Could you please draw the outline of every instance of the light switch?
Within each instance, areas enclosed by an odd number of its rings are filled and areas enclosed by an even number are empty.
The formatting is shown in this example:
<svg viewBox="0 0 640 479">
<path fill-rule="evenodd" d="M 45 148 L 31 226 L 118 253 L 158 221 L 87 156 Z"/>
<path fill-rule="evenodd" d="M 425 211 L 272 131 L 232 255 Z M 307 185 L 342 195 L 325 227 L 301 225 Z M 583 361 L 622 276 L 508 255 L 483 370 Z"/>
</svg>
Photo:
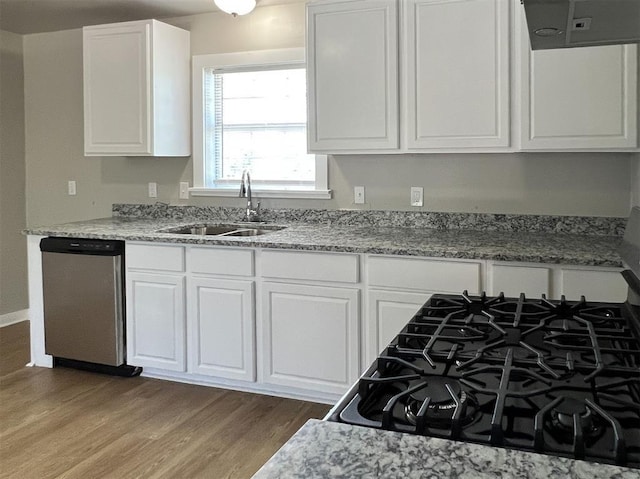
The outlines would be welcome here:
<svg viewBox="0 0 640 479">
<path fill-rule="evenodd" d="M 189 199 L 189 183 L 187 182 L 180 182 L 179 185 L 179 198 L 182 199 Z"/>
<path fill-rule="evenodd" d="M 413 206 L 419 207 L 423 206 L 423 187 L 411 187 L 410 192 L 410 205 Z"/>
</svg>

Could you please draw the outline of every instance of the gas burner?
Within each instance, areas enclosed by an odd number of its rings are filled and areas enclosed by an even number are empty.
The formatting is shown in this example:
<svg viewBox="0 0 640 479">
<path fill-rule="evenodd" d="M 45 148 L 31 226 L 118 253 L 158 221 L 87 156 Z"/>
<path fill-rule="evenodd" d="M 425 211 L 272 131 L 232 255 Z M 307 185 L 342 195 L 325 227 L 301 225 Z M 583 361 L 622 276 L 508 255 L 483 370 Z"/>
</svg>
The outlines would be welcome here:
<svg viewBox="0 0 640 479">
<path fill-rule="evenodd" d="M 577 414 L 582 428 L 589 430 L 593 428 L 593 416 L 590 409 L 582 402 L 578 400 L 569 398 L 563 401 L 551 411 L 551 424 L 556 428 L 564 431 L 568 431 L 572 432 L 574 428 L 574 415 Z"/>
<path fill-rule="evenodd" d="M 426 380 L 425 387 L 410 394 L 404 408 L 405 416 L 408 422 L 413 425 L 417 425 L 422 414 L 424 418 L 425 427 L 442 428 L 451 428 L 453 424 L 456 410 L 460 410 L 459 418 L 460 426 L 465 426 L 473 421 L 476 408 L 474 398 L 463 390 L 458 381 L 441 377 L 433 377 Z"/>
<path fill-rule="evenodd" d="M 573 444 L 578 436 L 585 441 L 593 441 L 600 437 L 603 433 L 604 429 L 600 423 L 600 419 L 588 405 L 582 400 L 569 397 L 562 400 L 556 405 L 552 407 L 547 419 L 546 424 L 547 429 L 559 442 L 567 444 Z"/>
<path fill-rule="evenodd" d="M 612 305 L 605 305 L 607 306 L 585 308 L 577 314 L 577 318 L 581 319 L 588 322 L 593 325 L 615 329 L 619 329 L 622 318 L 622 313 L 620 309 Z"/>
</svg>

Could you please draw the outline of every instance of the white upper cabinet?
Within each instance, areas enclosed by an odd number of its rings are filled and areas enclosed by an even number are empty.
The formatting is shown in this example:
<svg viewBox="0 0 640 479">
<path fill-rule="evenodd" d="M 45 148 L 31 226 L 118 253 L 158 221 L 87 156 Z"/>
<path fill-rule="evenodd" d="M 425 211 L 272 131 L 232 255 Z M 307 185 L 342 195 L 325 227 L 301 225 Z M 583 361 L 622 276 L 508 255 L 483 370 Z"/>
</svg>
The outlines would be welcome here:
<svg viewBox="0 0 640 479">
<path fill-rule="evenodd" d="M 87 27 L 83 28 L 84 113 L 85 156 L 188 156 L 191 151 L 190 124 L 190 55 L 189 32 L 154 20 L 147 20 Z"/>
<path fill-rule="evenodd" d="M 378 150 L 397 150 L 399 146 L 398 121 L 398 57 L 397 6 L 395 0 L 364 0 L 355 2 L 325 2 L 307 6 L 307 66 L 308 88 L 308 134 L 310 151 L 323 152 Z"/>
<path fill-rule="evenodd" d="M 510 143 L 509 62 L 510 0 L 406 0 L 403 27 L 405 46 L 406 72 L 405 76 L 406 96 L 403 104 L 406 117 L 407 149 L 415 149 L 508 147 Z"/>
<path fill-rule="evenodd" d="M 386 153 L 557 151 L 626 151 L 638 149 L 637 45 L 619 45 L 531 51 L 522 6 L 511 0 L 319 0 L 308 5 L 307 58 L 309 97 L 309 149 L 321 153 Z"/>
<path fill-rule="evenodd" d="M 521 150 L 598 149 L 636 148 L 637 144 L 637 46 L 632 44 L 531 51 L 523 11 L 518 11 L 518 36 L 520 44 L 519 55 L 519 77 L 521 81 Z"/>
</svg>

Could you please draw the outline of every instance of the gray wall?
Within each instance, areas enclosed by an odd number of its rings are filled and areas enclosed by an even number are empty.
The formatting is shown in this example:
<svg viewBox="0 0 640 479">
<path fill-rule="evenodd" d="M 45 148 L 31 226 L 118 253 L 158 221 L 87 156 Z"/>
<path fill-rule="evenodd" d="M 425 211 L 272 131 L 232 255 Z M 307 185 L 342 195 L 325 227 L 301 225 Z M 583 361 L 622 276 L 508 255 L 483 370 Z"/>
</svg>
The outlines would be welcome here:
<svg viewBox="0 0 640 479">
<path fill-rule="evenodd" d="M 27 287 L 26 242 L 20 231 L 25 228 L 25 143 L 24 120 L 23 67 L 23 49 L 22 36 L 0 30 L 0 315 L 22 310 L 28 308 Z"/>
<path fill-rule="evenodd" d="M 409 210 L 409 186 L 423 186 L 425 190 L 425 210 L 443 211 L 620 216 L 628 215 L 631 192 L 630 170 L 633 155 L 628 153 L 555 153 L 549 154 L 415 155 L 338 156 L 330 158 L 330 184 L 335 198 L 325 201 L 303 200 L 264 200 L 264 207 L 353 208 L 353 185 L 365 185 L 367 201 L 363 208 Z M 108 216 L 113 202 L 153 203 L 146 195 L 147 182 L 158 182 L 158 200 L 175 204 L 216 205 L 242 205 L 238 198 L 195 198 L 178 200 L 178 181 L 192 181 L 191 159 L 167 158 L 84 157 L 82 134 L 82 50 L 80 29 L 53 33 L 27 35 L 24 42 L 25 54 L 26 155 L 27 169 L 27 221 L 30 226 Z M 304 42 L 304 5 L 293 4 L 259 8 L 247 17 L 234 18 L 217 13 L 172 19 L 171 23 L 190 29 L 192 33 L 192 54 L 303 46 Z M 66 196 L 67 180 L 77 180 L 78 195 L 74 197 Z"/>
</svg>

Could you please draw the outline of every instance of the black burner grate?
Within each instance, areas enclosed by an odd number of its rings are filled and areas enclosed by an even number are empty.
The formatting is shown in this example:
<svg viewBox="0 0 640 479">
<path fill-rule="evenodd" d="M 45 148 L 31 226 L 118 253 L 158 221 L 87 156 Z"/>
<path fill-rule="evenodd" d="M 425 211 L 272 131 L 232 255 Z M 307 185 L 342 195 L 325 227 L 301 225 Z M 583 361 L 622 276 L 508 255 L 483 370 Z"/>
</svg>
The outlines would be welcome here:
<svg viewBox="0 0 640 479">
<path fill-rule="evenodd" d="M 417 434 L 435 436 L 590 460 L 640 467 L 640 343 L 625 305 L 576 301 L 518 298 L 471 296 L 465 291 L 462 295 L 434 295 L 399 334 L 360 381 L 356 392 L 345 403 L 338 417 L 345 422 Z"/>
</svg>

